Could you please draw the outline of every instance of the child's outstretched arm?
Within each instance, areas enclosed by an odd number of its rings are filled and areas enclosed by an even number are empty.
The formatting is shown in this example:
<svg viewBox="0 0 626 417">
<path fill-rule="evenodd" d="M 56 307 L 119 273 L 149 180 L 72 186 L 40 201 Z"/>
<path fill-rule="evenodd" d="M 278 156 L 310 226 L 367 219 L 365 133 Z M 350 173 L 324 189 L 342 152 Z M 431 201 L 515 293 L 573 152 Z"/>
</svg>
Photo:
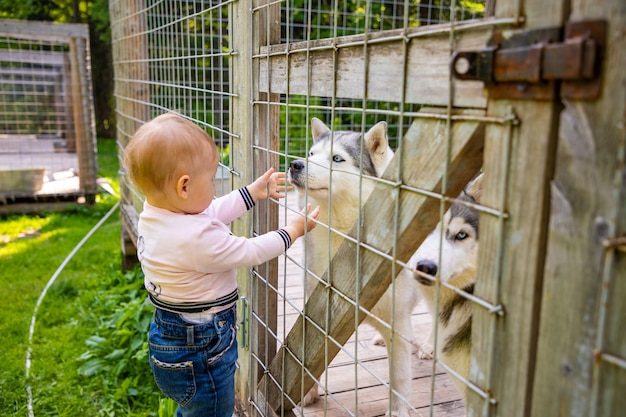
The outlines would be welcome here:
<svg viewBox="0 0 626 417">
<path fill-rule="evenodd" d="M 285 197 L 284 191 L 293 190 L 293 186 L 288 184 L 285 173 L 275 173 L 273 168 L 272 167 L 248 186 L 235 190 L 227 195 L 214 200 L 207 210 L 210 210 L 211 216 L 219 218 L 223 223 L 228 224 L 240 216 L 246 211 L 251 209 L 260 200 L 272 197 L 277 199 Z M 233 209 L 234 202 L 239 204 L 239 209 Z M 243 200 L 244 205 L 240 204 Z"/>
<path fill-rule="evenodd" d="M 293 187 L 288 185 L 286 179 L 286 174 L 283 172 L 274 172 L 274 168 L 271 168 L 247 187 L 255 203 L 259 201 L 270 197 L 278 199 L 285 196 L 284 192 L 293 189 Z"/>
<path fill-rule="evenodd" d="M 311 206 L 312 205 L 308 204 L 293 221 L 288 225 L 283 228 L 290 236 L 293 243 L 297 238 L 298 238 L 304 235 L 305 231 L 310 231 L 316 227 L 320 212 L 320 209 L 318 205 L 314 210 L 311 211 Z"/>
</svg>

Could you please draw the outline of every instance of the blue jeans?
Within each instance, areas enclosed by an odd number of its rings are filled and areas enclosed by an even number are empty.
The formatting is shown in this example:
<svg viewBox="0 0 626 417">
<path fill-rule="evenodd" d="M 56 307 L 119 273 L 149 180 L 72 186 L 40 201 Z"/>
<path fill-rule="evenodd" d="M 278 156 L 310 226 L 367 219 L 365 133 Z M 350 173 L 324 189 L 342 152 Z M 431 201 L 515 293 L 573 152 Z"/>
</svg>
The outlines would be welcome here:
<svg viewBox="0 0 626 417">
<path fill-rule="evenodd" d="M 238 355 L 236 336 L 236 309 L 234 306 L 216 314 L 211 322 L 200 324 L 188 323 L 178 314 L 156 308 L 154 318 L 149 331 L 149 345 L 150 363 L 155 381 L 164 395 L 174 400 L 178 404 L 177 417 L 229 417 L 233 415 L 235 402 L 234 377 Z"/>
</svg>

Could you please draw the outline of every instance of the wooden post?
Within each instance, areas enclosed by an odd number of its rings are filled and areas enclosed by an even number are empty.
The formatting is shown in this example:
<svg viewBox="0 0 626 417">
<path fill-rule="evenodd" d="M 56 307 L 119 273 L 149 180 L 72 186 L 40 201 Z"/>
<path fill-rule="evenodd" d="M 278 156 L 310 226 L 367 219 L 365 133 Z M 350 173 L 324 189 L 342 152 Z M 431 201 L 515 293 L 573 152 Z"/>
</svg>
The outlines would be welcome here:
<svg viewBox="0 0 626 417">
<path fill-rule="evenodd" d="M 84 193 L 88 203 L 94 203 L 97 190 L 97 172 L 95 126 L 93 118 L 93 108 L 89 99 L 91 92 L 90 79 L 87 79 L 87 72 L 85 67 L 88 63 L 87 48 L 89 38 L 86 32 L 85 37 L 75 37 L 70 39 L 69 48 L 71 67 L 71 82 L 74 128 L 74 138 L 68 138 L 68 149 L 71 142 L 78 157 L 80 189 Z"/>
<path fill-rule="evenodd" d="M 81 113 L 82 101 L 81 96 L 79 66 L 80 66 L 77 48 L 77 42 L 76 38 L 71 38 L 69 44 L 70 70 L 70 81 L 71 93 L 73 129 L 74 135 L 67 138 L 67 149 L 71 152 L 78 152 L 79 142 L 83 141 L 83 130 Z"/>
<path fill-rule="evenodd" d="M 65 138 L 67 151 L 72 152 L 76 152 L 76 127 L 74 111 L 75 107 L 74 103 L 74 93 L 73 88 L 75 75 L 71 72 L 75 61 L 71 49 L 68 53 L 64 54 L 63 64 L 64 92 L 64 112 L 66 116 L 65 125 Z"/>
<path fill-rule="evenodd" d="M 110 8 L 112 27 L 113 51 L 115 64 L 114 69 L 116 81 L 115 86 L 116 106 L 118 110 L 117 125 L 117 133 L 118 155 L 121 161 L 123 157 L 123 151 L 130 138 L 139 127 L 150 118 L 150 109 L 147 104 L 150 98 L 149 85 L 142 83 L 133 83 L 126 80 L 139 79 L 149 80 L 148 48 L 146 15 L 143 11 L 143 3 L 138 0 L 110 2 Z M 126 176 L 120 176 L 120 182 L 122 213 L 122 231 L 121 240 L 122 264 L 127 268 L 136 263 L 136 230 L 128 225 L 136 225 L 138 214 L 142 208 L 142 200 L 137 196 L 141 194 L 129 183 Z M 129 19 L 122 24 L 117 22 Z"/>
<path fill-rule="evenodd" d="M 253 314 L 259 317 L 259 321 L 250 317 L 250 348 L 261 361 L 257 365 L 256 376 L 249 384 L 256 384 L 263 373 L 262 366 L 271 362 L 277 351 L 275 336 L 277 328 L 277 294 L 275 288 L 278 288 L 278 259 L 274 259 L 257 267 L 258 275 L 266 279 L 267 283 L 259 279 L 254 279 L 255 292 L 254 297 L 250 300 Z M 257 146 L 254 155 L 255 178 L 261 175 L 270 167 L 274 167 L 278 172 L 281 168 L 278 153 L 271 153 L 266 150 L 276 151 L 280 149 L 280 107 L 269 103 L 276 103 L 280 101 L 280 95 L 276 94 L 261 93 L 257 91 L 255 95 L 259 103 L 256 107 L 254 116 L 255 128 L 254 142 Z M 267 45 L 280 42 L 280 25 L 272 23 L 280 20 L 280 3 L 272 4 L 266 0 L 267 7 L 262 7 L 255 13 L 254 20 L 257 27 L 259 45 Z M 278 229 L 278 205 L 265 202 L 257 208 L 255 229 L 261 234 Z M 258 80 L 259 68 L 259 59 L 252 62 L 255 78 L 253 79 Z"/>
<path fill-rule="evenodd" d="M 247 2 L 234 2 L 230 4 L 229 20 L 231 49 L 233 53 L 230 63 L 230 80 L 231 92 L 236 95 L 230 99 L 230 114 L 231 132 L 238 137 L 231 137 L 231 161 L 232 169 L 239 174 L 233 177 L 233 190 L 242 187 L 250 183 L 253 177 L 252 155 L 253 143 L 252 119 L 253 115 L 251 103 L 253 99 L 253 92 L 251 56 L 252 49 L 251 40 L 255 38 L 250 31 L 253 27 L 253 15 Z M 240 366 L 237 370 L 235 388 L 238 409 L 246 410 L 250 394 L 249 381 L 251 369 L 250 356 L 240 349 L 238 362 Z M 252 231 L 252 221 L 251 216 L 245 215 L 233 222 L 232 227 L 233 233 L 240 236 L 250 236 Z M 245 269 L 238 269 L 237 278 L 240 295 L 245 296 L 251 293 L 250 282 L 250 271 Z M 247 335 L 242 332 L 248 323 L 242 323 L 239 329 L 239 346 L 245 346 Z M 243 317 L 244 312 L 240 308 L 238 312 L 239 318 Z M 246 308 L 248 304 L 240 303 L 240 307 Z M 248 28 L 245 30 L 234 30 L 234 28 Z"/>
<path fill-rule="evenodd" d="M 265 375 L 259 384 L 259 392 L 264 393 L 268 406 L 274 411 L 291 409 L 313 385 L 313 380 L 306 375 L 302 386 L 302 363 L 313 376 L 320 377 L 327 363 L 339 352 L 339 347 L 333 343 L 326 344 L 327 335 L 317 330 L 316 326 L 324 328 L 328 318 L 329 324 L 326 333 L 339 344 L 345 343 L 355 330 L 355 324 L 365 318 L 361 313 L 357 318 L 355 306 L 340 295 L 358 296 L 359 304 L 366 309 L 371 309 L 391 283 L 392 278 L 390 261 L 369 250 L 357 246 L 346 240 L 338 250 L 325 277 L 330 283 L 330 288 L 318 285 L 306 303 L 307 318 L 299 317 L 270 366 L 269 375 Z M 483 126 L 477 122 L 452 122 L 452 141 L 448 171 L 443 170 L 447 154 L 445 121 L 423 120 L 415 121 L 412 133 L 405 138 L 404 152 L 397 154 L 383 177 L 440 193 L 444 176 L 448 176 L 446 196 L 456 196 L 477 172 L 482 164 L 483 138 Z M 397 259 L 406 262 L 436 224 L 440 205 L 439 201 L 408 190 L 379 183 L 364 206 L 364 225 L 372 225 L 361 229 L 362 241 L 386 254 L 394 252 Z M 357 282 L 355 263 L 358 249 L 361 262 L 360 275 Z M 381 228 L 380 224 L 397 225 L 397 231 L 393 228 Z M 358 224 L 350 231 L 350 236 L 356 236 Z M 399 198 L 399 213 L 395 208 Z M 282 387 L 277 386 L 272 380 L 277 380 Z M 399 171 L 401 178 L 394 178 Z"/>
<path fill-rule="evenodd" d="M 510 131 L 508 125 L 490 125 L 486 128 L 484 169 L 485 177 L 482 204 L 505 211 L 509 218 L 504 222 L 503 241 L 498 238 L 500 231 L 499 219 L 489 215 L 481 215 L 481 237 L 476 295 L 492 303 L 504 305 L 505 316 L 501 317 L 476 307 L 473 320 L 473 345 L 469 379 L 491 395 L 498 405 L 490 404 L 472 393 L 468 399 L 468 417 L 484 415 L 486 410 L 491 408 L 491 416 L 512 417 L 530 415 L 531 396 L 534 372 L 543 269 L 545 258 L 550 195 L 549 182 L 553 172 L 560 105 L 557 101 L 515 100 L 489 100 L 488 115 L 505 117 L 515 113 L 521 123 Z M 531 0 L 524 3 L 525 29 L 563 25 L 565 12 L 563 2 L 545 2 Z M 518 16 L 517 3 L 510 2 L 496 2 L 496 17 Z M 506 200 L 501 207 L 502 192 L 506 192 Z M 506 161 L 510 149 L 510 159 Z"/>
<path fill-rule="evenodd" d="M 626 333 L 623 326 L 626 313 L 626 246 L 620 246 L 615 238 L 626 236 L 626 180 L 624 168 L 626 137 L 624 126 L 626 119 L 626 87 L 623 70 L 626 66 L 626 41 L 624 35 L 626 12 L 623 1 L 610 0 L 592 4 L 582 2 L 572 3 L 571 20 L 607 19 L 607 36 L 603 64 L 601 97 L 593 101 L 567 101 L 560 120 L 559 141 L 555 176 L 552 185 L 551 219 L 542 300 L 540 327 L 533 395 L 532 415 L 555 415 L 573 417 L 622 416 L 626 407 L 626 368 L 604 361 L 607 353 L 626 361 Z"/>
</svg>

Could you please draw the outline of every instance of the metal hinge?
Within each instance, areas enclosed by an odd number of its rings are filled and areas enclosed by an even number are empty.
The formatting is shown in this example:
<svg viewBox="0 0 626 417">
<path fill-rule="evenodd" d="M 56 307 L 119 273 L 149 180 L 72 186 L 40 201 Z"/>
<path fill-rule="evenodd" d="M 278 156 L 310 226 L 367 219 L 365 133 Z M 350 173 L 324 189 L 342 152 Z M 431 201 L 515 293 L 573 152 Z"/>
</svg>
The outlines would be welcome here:
<svg viewBox="0 0 626 417">
<path fill-rule="evenodd" d="M 489 41 L 487 47 L 479 51 L 458 51 L 452 57 L 452 73 L 455 78 L 466 80 L 479 80 L 484 82 L 490 98 L 553 100 L 559 85 L 561 98 L 593 100 L 599 96 L 601 85 L 601 67 L 605 46 L 606 20 L 589 20 L 588 21 L 568 22 L 563 32 L 563 27 L 555 27 L 529 30 L 496 32 Z"/>
</svg>

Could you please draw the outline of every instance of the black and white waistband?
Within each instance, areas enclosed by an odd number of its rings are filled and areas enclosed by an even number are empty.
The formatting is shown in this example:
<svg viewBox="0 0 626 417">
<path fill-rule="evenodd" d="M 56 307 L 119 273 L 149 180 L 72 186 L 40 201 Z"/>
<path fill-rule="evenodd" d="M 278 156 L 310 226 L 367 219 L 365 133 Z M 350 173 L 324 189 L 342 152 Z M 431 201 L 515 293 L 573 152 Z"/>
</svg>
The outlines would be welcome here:
<svg viewBox="0 0 626 417">
<path fill-rule="evenodd" d="M 210 302 L 184 303 L 173 303 L 161 300 L 149 293 L 149 299 L 154 306 L 165 310 L 177 313 L 199 313 L 208 310 L 212 308 L 226 306 L 231 304 L 238 300 L 238 290 L 236 289 L 227 295 Z"/>
</svg>

